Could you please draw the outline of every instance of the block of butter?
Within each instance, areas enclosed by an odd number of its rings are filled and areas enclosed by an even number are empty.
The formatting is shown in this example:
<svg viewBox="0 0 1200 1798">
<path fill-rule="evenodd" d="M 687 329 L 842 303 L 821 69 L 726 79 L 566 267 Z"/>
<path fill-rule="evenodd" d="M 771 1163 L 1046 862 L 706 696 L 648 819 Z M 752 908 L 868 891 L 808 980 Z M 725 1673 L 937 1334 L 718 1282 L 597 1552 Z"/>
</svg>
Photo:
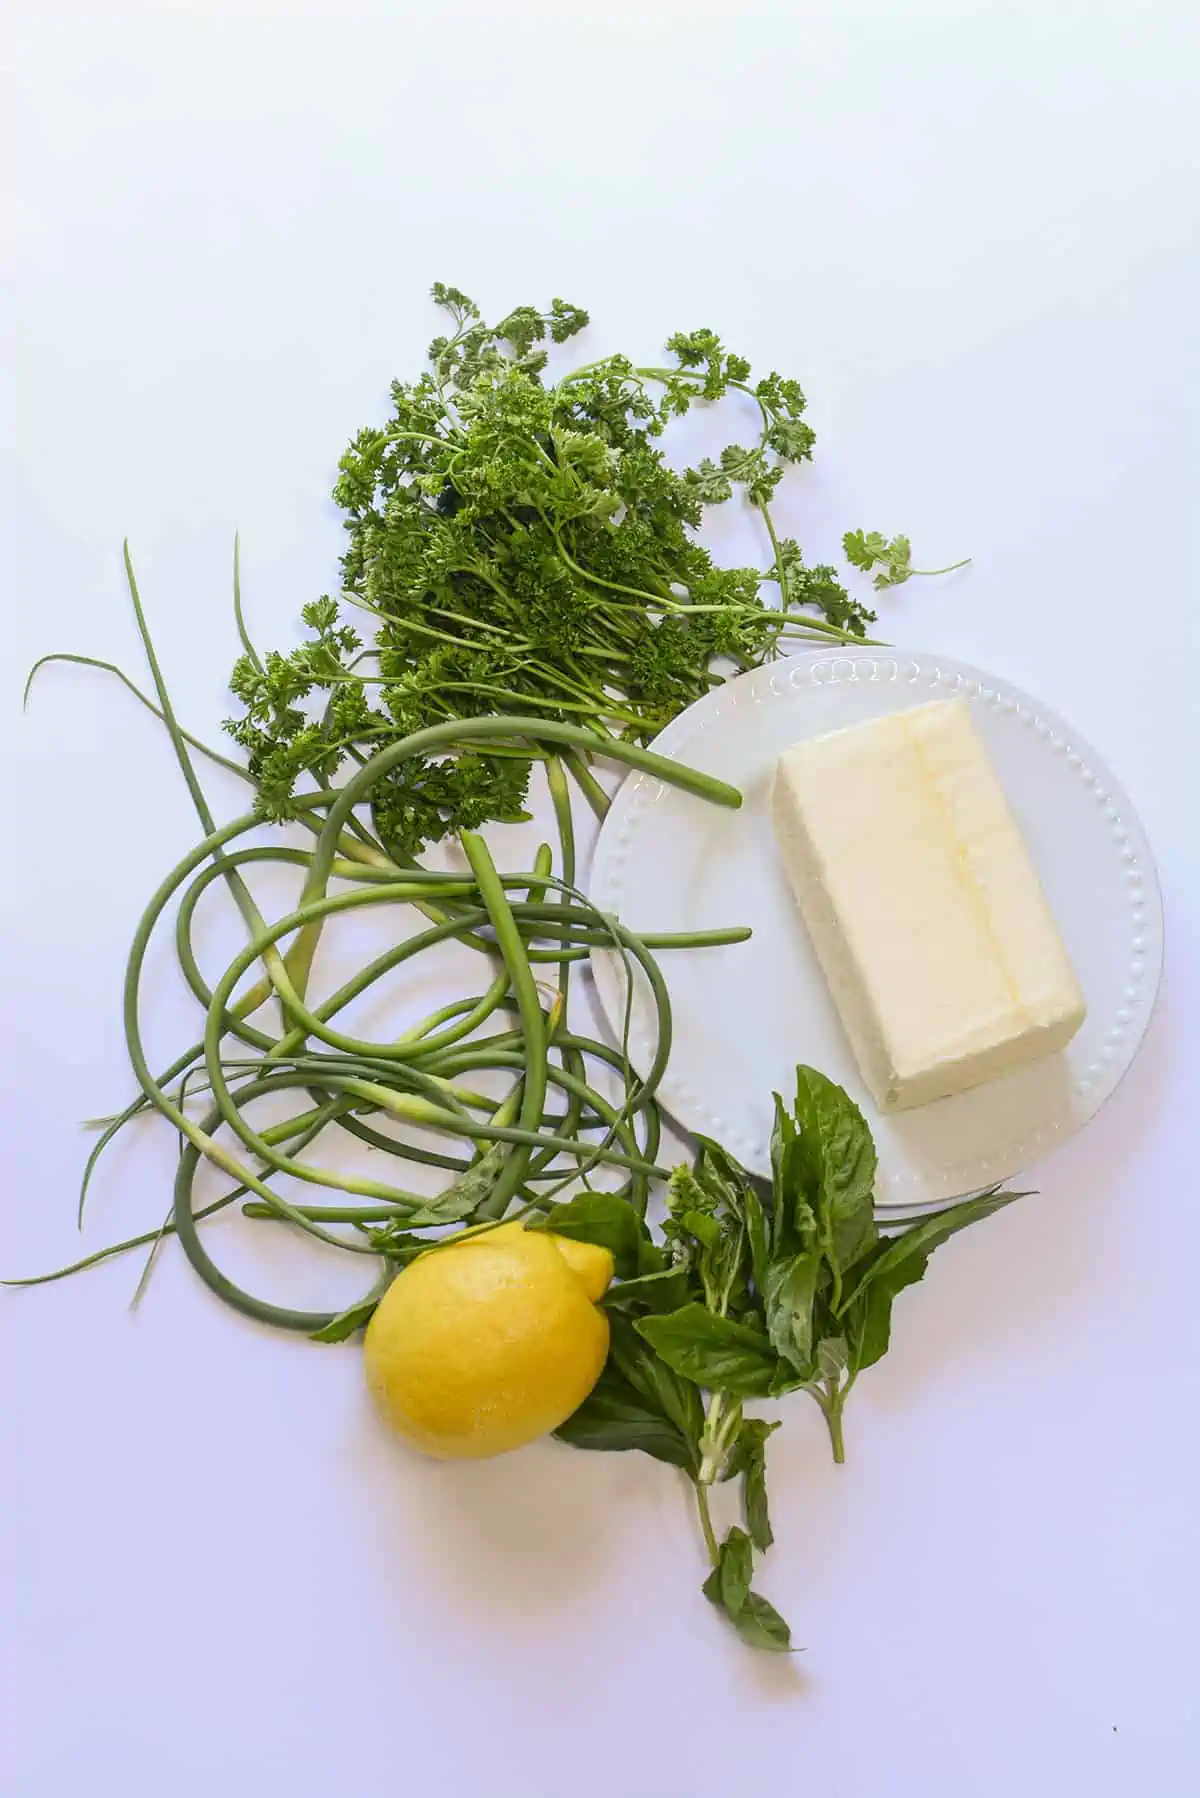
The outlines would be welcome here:
<svg viewBox="0 0 1200 1798">
<path fill-rule="evenodd" d="M 1085 1018 L 1083 998 L 1030 857 L 975 727 L 965 699 L 929 703 L 794 745 L 779 759 L 773 797 L 775 832 L 791 883 L 866 1084 L 883 1110 L 899 1110 L 960 1092 L 1067 1044 Z"/>
</svg>

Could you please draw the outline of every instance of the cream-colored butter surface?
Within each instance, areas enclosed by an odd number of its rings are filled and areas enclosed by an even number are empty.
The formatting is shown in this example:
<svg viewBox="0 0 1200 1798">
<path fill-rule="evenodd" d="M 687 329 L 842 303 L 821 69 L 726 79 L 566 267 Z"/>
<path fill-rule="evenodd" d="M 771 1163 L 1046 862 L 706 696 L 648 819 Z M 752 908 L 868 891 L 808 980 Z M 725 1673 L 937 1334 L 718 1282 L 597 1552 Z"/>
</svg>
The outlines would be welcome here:
<svg viewBox="0 0 1200 1798">
<path fill-rule="evenodd" d="M 951 1095 L 1067 1044 L 1084 1019 L 1083 998 L 1032 862 L 963 699 L 926 704 L 793 746 L 779 759 L 774 788 L 774 828 L 792 886 L 866 1083 L 882 1109 L 895 1110 Z"/>
</svg>

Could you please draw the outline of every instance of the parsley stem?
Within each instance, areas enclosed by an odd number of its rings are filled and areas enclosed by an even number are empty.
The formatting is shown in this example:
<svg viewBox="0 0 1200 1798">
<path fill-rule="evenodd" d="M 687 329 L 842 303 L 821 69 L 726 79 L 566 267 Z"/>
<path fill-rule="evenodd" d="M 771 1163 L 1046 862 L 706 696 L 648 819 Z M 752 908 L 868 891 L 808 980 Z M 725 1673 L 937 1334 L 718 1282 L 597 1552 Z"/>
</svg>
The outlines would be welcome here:
<svg viewBox="0 0 1200 1798">
<path fill-rule="evenodd" d="M 602 587 L 610 591 L 622 593 L 657 606 L 669 595 L 651 592 L 607 579 L 582 567 L 567 550 L 558 531 L 543 514 L 543 520 L 546 524 L 564 561 L 573 571 L 590 584 Z"/>
<path fill-rule="evenodd" d="M 760 499 L 757 503 L 767 531 L 771 546 L 775 569 L 775 577 L 779 585 L 780 597 L 780 612 L 786 614 L 790 608 L 790 597 L 781 545 L 773 523 L 769 505 L 765 499 Z"/>
<path fill-rule="evenodd" d="M 249 635 L 244 618 L 241 599 L 240 570 L 240 534 L 235 531 L 233 570 L 233 606 L 236 630 L 244 652 L 257 672 L 261 675 L 265 672 L 263 664 Z"/>
<path fill-rule="evenodd" d="M 781 622 L 776 634 L 776 641 L 795 639 L 812 643 L 815 639 L 852 644 L 856 647 L 884 646 L 883 641 L 843 629 L 816 615 L 796 611 L 782 615 Z M 794 630 L 786 628 L 790 620 L 800 628 Z"/>
<path fill-rule="evenodd" d="M 554 696 L 542 697 L 529 692 L 520 693 L 485 683 L 445 682 L 440 685 L 440 691 L 475 693 L 503 703 L 542 705 L 554 710 L 585 713 L 590 717 L 601 715 L 616 722 L 641 727 L 646 722 L 641 716 L 623 709 L 601 690 L 597 690 L 594 699 L 583 703 Z"/>
</svg>

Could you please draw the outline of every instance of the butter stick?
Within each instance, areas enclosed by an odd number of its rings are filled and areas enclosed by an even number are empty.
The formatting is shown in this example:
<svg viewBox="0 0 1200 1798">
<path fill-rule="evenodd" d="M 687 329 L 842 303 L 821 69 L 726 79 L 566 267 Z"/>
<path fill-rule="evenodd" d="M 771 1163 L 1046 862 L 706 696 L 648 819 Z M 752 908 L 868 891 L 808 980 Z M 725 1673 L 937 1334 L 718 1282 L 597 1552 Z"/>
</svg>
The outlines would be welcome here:
<svg viewBox="0 0 1200 1798">
<path fill-rule="evenodd" d="M 866 1084 L 882 1110 L 898 1110 L 955 1094 L 1065 1046 L 1085 1016 L 1084 999 L 1018 827 L 963 699 L 928 704 L 792 746 L 777 764 L 773 803 L 776 836 L 795 894 Z"/>
</svg>

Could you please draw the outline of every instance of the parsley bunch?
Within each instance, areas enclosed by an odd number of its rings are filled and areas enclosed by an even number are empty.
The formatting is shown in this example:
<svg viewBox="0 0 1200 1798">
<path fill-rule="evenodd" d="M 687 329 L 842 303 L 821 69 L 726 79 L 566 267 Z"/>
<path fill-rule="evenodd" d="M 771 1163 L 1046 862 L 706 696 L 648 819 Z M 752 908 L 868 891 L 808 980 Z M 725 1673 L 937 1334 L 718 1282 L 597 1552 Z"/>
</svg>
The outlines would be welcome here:
<svg viewBox="0 0 1200 1798">
<path fill-rule="evenodd" d="M 549 345 L 564 344 L 589 322 L 586 312 L 557 298 L 546 312 L 522 305 L 492 326 L 460 290 L 437 283 L 432 294 L 452 323 L 429 347 L 429 367 L 413 383 L 393 383 L 390 421 L 361 431 L 341 459 L 334 497 L 346 515 L 342 602 L 369 614 L 372 636 L 366 644 L 328 595 L 303 608 L 308 637 L 292 654 L 243 655 L 231 679 L 243 713 L 226 727 L 247 752 L 261 816 L 286 820 L 302 777 L 329 786 L 343 763 L 423 727 L 465 716 L 517 710 L 584 725 L 595 735 L 645 743 L 723 676 L 769 660 L 789 636 L 836 641 L 862 637 L 875 615 L 850 597 L 831 565 L 807 566 L 797 542 L 777 533 L 770 504 L 787 465 L 810 459 L 814 439 L 799 384 L 774 372 L 752 383 L 750 365 L 705 328 L 670 338 L 666 366 L 639 366 L 620 354 L 582 365 L 553 383 L 545 379 Z M 454 829 L 521 817 L 529 759 L 498 752 L 407 764 L 402 778 L 376 797 L 375 824 L 389 850 L 407 857 Z M 758 413 L 755 437 L 678 474 L 669 467 L 660 444 L 672 421 L 732 394 L 748 396 Z M 706 507 L 727 502 L 736 490 L 761 514 L 769 556 L 766 567 L 719 568 L 696 538 Z"/>
</svg>

